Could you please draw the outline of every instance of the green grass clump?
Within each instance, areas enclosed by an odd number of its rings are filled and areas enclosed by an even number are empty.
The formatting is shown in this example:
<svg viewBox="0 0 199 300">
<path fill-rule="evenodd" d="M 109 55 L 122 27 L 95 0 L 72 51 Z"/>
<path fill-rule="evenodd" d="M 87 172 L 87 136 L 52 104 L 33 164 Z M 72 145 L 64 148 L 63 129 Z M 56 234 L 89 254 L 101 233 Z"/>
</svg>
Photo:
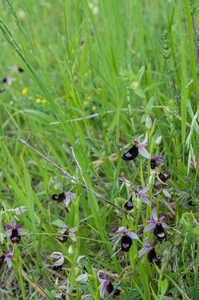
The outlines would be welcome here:
<svg viewBox="0 0 199 300">
<path fill-rule="evenodd" d="M 198 75 L 199 49 L 197 29 L 199 25 L 197 1 L 139 1 L 135 0 L 47 1 L 7 0 L 1 4 L 0 35 L 1 46 L 0 67 L 1 116 L 0 125 L 1 166 L 0 181 L 0 291 L 1 299 L 85 299 L 100 299 L 104 293 L 104 298 L 157 300 L 170 299 L 198 299 L 199 227 L 198 195 L 199 155 Z M 166 237 L 162 241 L 153 230 L 144 232 L 148 220 L 153 220 L 155 207 L 158 219 L 165 216 L 164 222 L 168 227 L 162 230 Z M 125 161 L 120 157 L 134 146 L 135 160 Z M 151 155 L 163 156 L 162 161 L 151 171 Z M 155 246 L 149 250 L 143 256 L 139 255 L 146 243 Z M 132 210 L 126 210 L 126 203 L 131 198 Z M 13 221 L 24 226 L 9 227 Z M 129 231 L 135 233 L 134 239 L 128 238 Z M 170 176 L 169 180 L 163 179 L 161 172 Z M 155 262 L 149 258 L 155 249 Z M 147 147 L 141 144 L 148 135 Z M 56 265 L 55 255 L 61 262 Z M 98 280 L 105 275 L 107 281 Z M 125 248 L 132 241 L 130 249 Z M 146 192 L 139 192 L 148 187 Z"/>
</svg>

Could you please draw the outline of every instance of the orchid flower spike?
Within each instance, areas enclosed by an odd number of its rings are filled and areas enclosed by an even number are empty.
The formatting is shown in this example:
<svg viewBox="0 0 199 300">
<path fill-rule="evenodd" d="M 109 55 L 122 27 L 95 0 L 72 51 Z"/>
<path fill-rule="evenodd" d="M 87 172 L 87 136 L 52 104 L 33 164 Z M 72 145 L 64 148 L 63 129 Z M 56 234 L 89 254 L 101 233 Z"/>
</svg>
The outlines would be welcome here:
<svg viewBox="0 0 199 300">
<path fill-rule="evenodd" d="M 63 243 L 67 241 L 68 240 L 68 236 L 74 241 L 76 242 L 76 237 L 74 233 L 75 231 L 76 233 L 77 229 L 76 227 L 71 229 L 69 229 L 64 223 L 64 229 L 59 230 L 58 232 L 64 235 L 62 236 L 57 237 L 58 240 Z"/>
<path fill-rule="evenodd" d="M 165 223 L 161 221 L 166 217 L 164 216 L 163 216 L 158 219 L 156 212 L 156 208 L 153 208 L 152 213 L 153 220 L 146 220 L 147 224 L 148 223 L 150 224 L 148 225 L 144 228 L 143 232 L 147 232 L 148 231 L 153 230 L 154 235 L 156 236 L 158 240 L 162 242 L 163 241 L 167 239 L 166 236 L 164 229 L 165 228 L 169 228 L 169 226 Z"/>
<path fill-rule="evenodd" d="M 62 187 L 61 187 L 63 191 L 62 193 L 58 195 L 56 194 L 54 194 L 51 196 L 52 200 L 57 201 L 59 203 L 64 201 L 65 199 L 65 207 L 67 207 L 70 201 L 70 198 L 75 199 L 76 199 L 76 194 L 71 192 L 73 188 L 72 188 L 68 191 L 67 191 Z"/>
<path fill-rule="evenodd" d="M 20 228 L 25 225 L 24 224 L 20 224 L 16 226 L 16 221 L 11 221 L 11 226 L 9 225 L 3 225 L 4 227 L 9 229 L 4 236 L 6 237 L 6 236 L 10 237 L 10 239 L 12 243 L 16 243 L 18 244 L 21 240 L 21 235 L 24 235 L 28 233 L 28 230 L 24 229 L 20 229 Z"/>
<path fill-rule="evenodd" d="M 132 245 L 132 239 L 138 239 L 138 238 L 137 234 L 134 233 L 129 231 L 124 227 L 120 227 L 116 232 L 116 233 L 120 233 L 120 232 L 122 233 L 121 246 L 121 250 L 124 252 L 128 252 L 130 249 Z"/>
<path fill-rule="evenodd" d="M 62 253 L 58 252 L 53 252 L 50 256 L 55 259 L 57 259 L 57 260 L 54 264 L 53 270 L 56 270 L 61 269 L 64 263 L 64 257 Z"/>
<path fill-rule="evenodd" d="M 147 145 L 148 137 L 148 132 L 146 132 L 146 134 L 145 138 L 143 142 L 142 143 L 138 137 L 137 140 L 138 141 L 132 140 L 132 141 L 134 144 L 135 145 L 126 152 L 126 153 L 121 156 L 122 159 L 126 161 L 134 160 L 138 155 L 139 153 L 144 157 L 148 158 L 149 160 L 151 157 L 151 156 L 145 148 L 148 144 Z"/>
<path fill-rule="evenodd" d="M 104 279 L 101 279 L 99 276 L 101 271 L 99 270 L 97 274 L 98 279 L 100 283 L 104 283 L 103 284 L 100 290 L 100 295 L 103 299 L 104 297 L 104 295 L 106 291 L 110 294 L 113 292 L 114 288 L 111 282 L 111 281 L 115 279 L 115 277 L 112 277 L 106 278 L 106 274 L 104 272 Z M 116 289 L 116 290 L 113 295 L 116 296 L 120 295 L 120 290 Z"/>
</svg>

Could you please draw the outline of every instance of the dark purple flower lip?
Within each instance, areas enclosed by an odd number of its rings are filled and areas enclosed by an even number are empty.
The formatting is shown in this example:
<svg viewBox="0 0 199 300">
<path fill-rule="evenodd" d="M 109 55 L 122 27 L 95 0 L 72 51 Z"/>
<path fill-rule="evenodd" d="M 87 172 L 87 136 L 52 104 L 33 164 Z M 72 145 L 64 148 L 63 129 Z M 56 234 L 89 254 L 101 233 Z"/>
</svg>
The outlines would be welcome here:
<svg viewBox="0 0 199 300">
<path fill-rule="evenodd" d="M 148 259 L 151 264 L 155 264 L 154 263 L 158 266 L 161 264 L 161 260 L 158 259 L 157 254 L 156 256 L 155 248 L 152 248 L 148 253 Z"/>
</svg>

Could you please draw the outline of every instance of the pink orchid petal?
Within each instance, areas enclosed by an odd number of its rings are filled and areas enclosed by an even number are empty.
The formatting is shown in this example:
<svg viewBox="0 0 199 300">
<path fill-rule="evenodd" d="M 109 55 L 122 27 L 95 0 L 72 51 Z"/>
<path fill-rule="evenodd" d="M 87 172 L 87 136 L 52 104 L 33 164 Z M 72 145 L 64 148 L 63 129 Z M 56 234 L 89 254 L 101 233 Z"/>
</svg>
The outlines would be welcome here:
<svg viewBox="0 0 199 300">
<path fill-rule="evenodd" d="M 28 234 L 28 230 L 26 229 L 17 229 L 19 235 L 24 235 Z"/>
<path fill-rule="evenodd" d="M 188 194 L 184 191 L 176 190 L 175 192 L 179 193 L 179 194 L 183 195 Z"/>
<path fill-rule="evenodd" d="M 162 222 L 162 226 L 165 228 L 169 228 L 169 227 L 166 223 Z"/>
<path fill-rule="evenodd" d="M 97 276 L 100 283 L 104 283 L 105 280 L 100 278 L 99 276 L 101 272 L 100 269 L 97 273 Z"/>
<path fill-rule="evenodd" d="M 67 207 L 70 201 L 70 196 L 67 194 L 65 198 L 65 207 Z"/>
<path fill-rule="evenodd" d="M 162 190 L 159 191 L 152 195 L 154 196 L 160 193 L 161 191 Z"/>
<path fill-rule="evenodd" d="M 9 269 L 12 265 L 12 262 L 10 258 L 6 257 L 4 261 L 6 261 L 8 266 Z"/>
<path fill-rule="evenodd" d="M 160 221 L 164 219 L 166 217 L 164 216 L 160 217 L 158 220 Z"/>
<path fill-rule="evenodd" d="M 138 150 L 140 154 L 144 157 L 148 159 L 150 159 L 150 155 L 146 149 L 142 147 L 138 147 L 140 148 Z"/>
<path fill-rule="evenodd" d="M 147 143 L 148 139 L 148 132 L 146 131 L 145 139 L 144 139 L 142 143 L 145 143 L 143 144 Z"/>
<path fill-rule="evenodd" d="M 164 189 L 162 190 L 165 196 L 169 198 L 171 197 L 171 195 L 168 191 L 167 193 L 167 190 Z"/>
<path fill-rule="evenodd" d="M 11 221 L 11 226 L 14 227 L 16 226 L 16 221 L 14 220 L 15 221 Z"/>
<path fill-rule="evenodd" d="M 144 143 L 140 143 L 140 147 L 145 147 L 149 144 Z"/>
<path fill-rule="evenodd" d="M 13 226 L 5 225 L 3 225 L 4 227 L 9 229 L 13 229 Z"/>
<path fill-rule="evenodd" d="M 134 232 L 127 231 L 128 235 L 131 239 L 138 239 L 138 238 L 137 234 L 133 233 Z"/>
<path fill-rule="evenodd" d="M 153 208 L 152 212 L 152 216 L 155 221 L 159 220 L 158 219 L 156 211 L 156 208 Z"/>
<path fill-rule="evenodd" d="M 151 204 L 150 200 L 145 197 L 142 196 L 142 202 L 148 205 L 149 206 L 151 206 Z"/>
<path fill-rule="evenodd" d="M 103 299 L 104 297 L 104 295 L 106 291 L 107 287 L 107 282 L 105 281 L 100 291 L 100 295 Z"/>
<path fill-rule="evenodd" d="M 16 226 L 16 229 L 18 229 L 24 226 L 24 224 L 20 224 Z"/>
<path fill-rule="evenodd" d="M 152 184 L 148 184 L 144 189 L 140 191 L 142 194 L 148 191 L 149 189 L 150 191 L 151 185 Z"/>
<path fill-rule="evenodd" d="M 139 256 L 137 257 L 140 257 L 144 255 L 149 252 L 150 249 L 145 247 L 146 248 L 144 248 L 139 252 Z"/>
<path fill-rule="evenodd" d="M 120 227 L 115 233 L 123 232 L 127 232 L 127 229 L 124 227 Z"/>
<path fill-rule="evenodd" d="M 10 229 L 7 231 L 6 232 L 4 236 L 6 237 L 10 237 L 12 234 L 12 229 Z"/>
<path fill-rule="evenodd" d="M 150 243 L 150 246 L 152 246 L 154 241 L 153 239 Z"/>
<path fill-rule="evenodd" d="M 146 246 L 149 246 L 149 244 L 145 241 L 148 240 L 149 237 L 147 237 L 143 240 L 143 244 Z"/>
<path fill-rule="evenodd" d="M 156 224 L 156 221 L 154 220 L 146 220 L 147 223 L 151 223 Z"/>
<path fill-rule="evenodd" d="M 154 229 L 156 225 L 153 223 L 152 223 L 148 225 L 144 228 L 143 232 L 145 233 L 146 232 Z"/>
</svg>

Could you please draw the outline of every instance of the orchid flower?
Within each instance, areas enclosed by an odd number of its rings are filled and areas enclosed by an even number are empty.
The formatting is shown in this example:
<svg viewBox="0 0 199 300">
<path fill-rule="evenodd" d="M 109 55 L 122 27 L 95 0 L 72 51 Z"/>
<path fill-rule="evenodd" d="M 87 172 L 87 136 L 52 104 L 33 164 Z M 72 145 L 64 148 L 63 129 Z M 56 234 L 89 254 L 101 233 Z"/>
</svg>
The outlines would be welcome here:
<svg viewBox="0 0 199 300">
<path fill-rule="evenodd" d="M 161 190 L 168 199 L 169 197 L 170 199 L 171 195 L 168 191 L 173 189 L 173 187 L 169 188 L 165 188 L 164 185 L 159 182 L 159 184 L 154 184 L 154 188 L 158 190 L 160 190 L 156 193 L 152 195 L 154 196 L 158 194 L 161 193 Z"/>
<path fill-rule="evenodd" d="M 143 190 L 139 190 L 139 186 L 137 187 L 137 191 L 135 193 L 138 197 L 140 200 L 142 196 L 142 202 L 150 206 L 151 206 L 151 202 L 146 198 L 150 196 L 149 195 L 145 193 L 150 190 L 151 186 L 149 183 Z"/>
<path fill-rule="evenodd" d="M 103 299 L 104 297 L 104 295 L 106 291 L 110 294 L 113 292 L 114 288 L 111 282 L 114 278 L 115 279 L 114 277 L 106 278 L 106 274 L 104 272 L 104 279 L 101 279 L 99 276 L 99 275 L 101 271 L 100 270 L 97 272 L 97 276 L 100 283 L 104 283 L 103 284 L 100 290 L 100 295 Z M 116 290 L 113 295 L 118 296 L 120 294 L 120 290 L 116 289 Z"/>
<path fill-rule="evenodd" d="M 15 78 L 11 78 L 11 76 L 9 75 L 2 80 L 1 81 L 1 82 L 6 83 L 9 85 L 11 85 L 13 80 L 14 81 L 17 79 Z"/>
<path fill-rule="evenodd" d="M 58 252 L 53 252 L 50 256 L 55 259 L 57 259 L 57 260 L 54 264 L 54 265 L 53 269 L 56 270 L 61 269 L 64 263 L 64 257 L 62 253 Z"/>
<path fill-rule="evenodd" d="M 77 239 L 74 233 L 75 232 L 77 231 L 77 227 L 70 229 L 64 224 L 64 229 L 59 230 L 58 232 L 64 235 L 57 238 L 59 241 L 63 243 L 67 241 L 68 240 L 68 236 L 74 241 L 76 242 L 76 238 Z"/>
<path fill-rule="evenodd" d="M 151 169 L 156 169 L 154 168 L 158 165 L 156 164 L 164 164 L 164 162 L 161 158 L 164 156 L 157 156 L 151 155 L 150 165 Z"/>
<path fill-rule="evenodd" d="M 146 254 L 147 253 L 148 253 L 147 258 L 148 256 L 148 259 L 151 264 L 155 263 L 158 267 L 161 263 L 162 262 L 158 259 L 154 248 L 156 247 L 152 246 L 152 245 L 154 241 L 153 239 L 150 244 L 146 243 L 146 239 L 148 239 L 148 237 L 146 237 L 143 242 L 145 246 L 141 251 L 140 250 L 139 257 L 140 257 Z"/>
<path fill-rule="evenodd" d="M 148 158 L 149 160 L 151 156 L 145 148 L 148 144 L 147 145 L 148 137 L 148 132 L 146 132 L 146 134 L 145 138 L 143 142 L 142 143 L 138 137 L 137 140 L 138 141 L 132 140 L 132 141 L 134 144 L 135 145 L 126 152 L 126 153 L 121 156 L 122 159 L 126 161 L 134 160 L 138 155 L 140 153 L 142 156 Z"/>
<path fill-rule="evenodd" d="M 64 191 L 60 194 L 59 195 L 55 194 L 52 195 L 51 198 L 59 203 L 64 201 L 65 199 L 65 207 L 67 207 L 70 201 L 70 198 L 76 199 L 76 194 L 71 192 L 73 188 L 72 188 L 68 191 L 67 191 L 62 187 L 61 187 L 63 190 Z"/>
<path fill-rule="evenodd" d="M 148 231 L 153 230 L 156 226 L 156 224 L 160 224 L 163 226 L 161 227 L 168 228 L 170 227 L 165 223 L 161 221 L 166 217 L 164 216 L 163 216 L 158 219 L 156 211 L 156 208 L 153 208 L 152 213 L 153 220 L 146 220 L 147 224 L 148 223 L 150 224 L 146 226 L 143 231 L 144 233 Z"/>
<path fill-rule="evenodd" d="M 128 230 L 124 227 L 121 227 L 115 232 L 118 233 L 122 232 L 121 246 L 121 250 L 124 252 L 128 252 L 130 250 L 132 243 L 132 239 L 138 239 L 138 238 L 137 234 L 134 233 Z"/>
<path fill-rule="evenodd" d="M 10 260 L 14 258 L 12 254 L 14 253 L 14 249 L 11 253 L 11 249 L 9 249 L 9 250 L 6 254 L 5 252 L 1 250 L 3 254 L 4 255 L 0 256 L 0 266 L 3 265 L 4 261 L 7 263 L 9 269 L 12 265 L 12 261 Z"/>
<path fill-rule="evenodd" d="M 180 194 L 183 195 L 184 195 L 180 201 L 179 201 L 178 205 L 181 205 L 184 198 L 190 195 L 186 192 L 178 190 L 175 191 L 175 192 Z M 166 206 L 171 206 L 175 204 L 175 202 L 171 202 L 171 203 L 166 204 Z"/>
<path fill-rule="evenodd" d="M 4 236 L 6 237 L 6 236 L 10 237 L 10 239 L 12 243 L 16 243 L 18 244 L 21 240 L 21 235 L 24 235 L 28 233 L 28 230 L 24 229 L 20 229 L 20 228 L 25 225 L 24 224 L 20 224 L 16 226 L 16 221 L 11 221 L 11 226 L 9 225 L 3 225 L 4 227 L 9 229 Z"/>
<path fill-rule="evenodd" d="M 146 237 L 143 242 L 144 246 L 145 246 L 140 252 L 138 257 L 140 257 L 144 255 L 149 252 L 151 247 L 152 247 L 154 240 L 151 241 L 149 245 L 146 241 L 148 238 L 149 237 Z"/>
</svg>

